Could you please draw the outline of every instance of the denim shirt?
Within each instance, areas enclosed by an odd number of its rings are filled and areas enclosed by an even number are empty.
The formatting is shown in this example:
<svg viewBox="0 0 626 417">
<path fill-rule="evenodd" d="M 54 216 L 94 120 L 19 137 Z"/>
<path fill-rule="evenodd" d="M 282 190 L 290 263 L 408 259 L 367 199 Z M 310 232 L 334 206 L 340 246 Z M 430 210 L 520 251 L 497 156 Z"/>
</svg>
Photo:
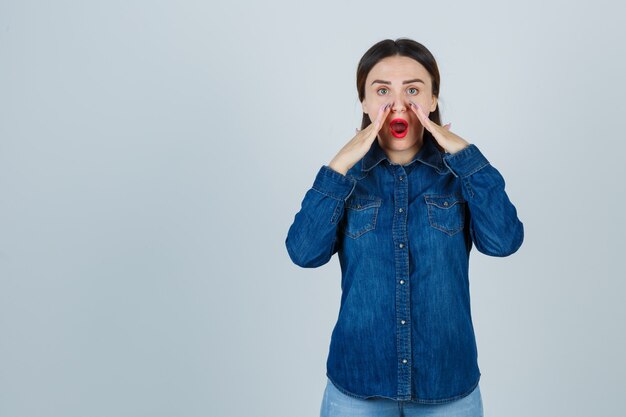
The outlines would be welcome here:
<svg viewBox="0 0 626 417">
<path fill-rule="evenodd" d="M 344 175 L 324 165 L 320 169 L 289 229 L 285 243 L 290 258 L 298 267 L 313 268 L 326 264 L 334 254 L 338 253 L 342 273 L 341 284 L 342 293 L 338 318 L 331 336 L 326 375 L 341 392 L 358 398 L 380 397 L 429 404 L 449 402 L 466 396 L 477 386 L 481 375 L 477 361 L 477 349 L 471 314 L 468 272 L 469 256 L 472 246 L 485 255 L 504 257 L 516 252 L 523 242 L 523 225 L 505 191 L 505 180 L 474 144 L 452 154 L 443 153 L 436 146 L 432 137 L 425 130 L 422 146 L 412 161 L 404 165 L 391 163 L 376 139 L 365 156 Z"/>
</svg>

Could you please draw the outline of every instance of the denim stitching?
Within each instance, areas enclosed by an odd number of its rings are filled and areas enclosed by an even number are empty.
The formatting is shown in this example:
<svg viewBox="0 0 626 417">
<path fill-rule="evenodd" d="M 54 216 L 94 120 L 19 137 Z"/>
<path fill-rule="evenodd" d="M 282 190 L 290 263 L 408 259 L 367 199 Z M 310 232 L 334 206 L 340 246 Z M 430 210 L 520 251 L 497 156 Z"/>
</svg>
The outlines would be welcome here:
<svg viewBox="0 0 626 417">
<path fill-rule="evenodd" d="M 481 169 L 490 164 L 489 162 L 485 162 L 485 163 L 472 171 L 466 175 L 465 175 L 461 178 L 465 178 L 472 175 Z"/>
<path fill-rule="evenodd" d="M 475 194 L 468 177 L 466 177 L 462 179 L 462 183 L 465 188 L 470 196 L 471 197 L 473 198 Z"/>
<path fill-rule="evenodd" d="M 343 211 L 344 202 L 342 200 L 338 200 L 335 206 L 335 209 L 331 218 L 331 224 L 337 224 L 338 221 Z"/>
<path fill-rule="evenodd" d="M 352 200 L 370 200 L 369 203 L 362 204 L 359 209 L 355 209 L 351 201 L 346 201 L 345 210 L 355 210 L 357 211 L 372 210 L 372 216 L 371 220 L 355 233 L 351 232 L 348 228 L 349 224 L 344 225 L 341 229 L 345 235 L 353 239 L 357 239 L 367 232 L 376 228 L 376 221 L 378 218 L 378 211 L 383 201 L 378 197 L 370 195 L 362 196 L 354 196 Z M 348 214 L 346 211 L 346 223 L 348 220 Z"/>
<path fill-rule="evenodd" d="M 440 195 L 426 195 L 424 196 L 427 206 L 427 210 L 430 226 L 447 234 L 447 235 L 452 236 L 460 232 L 465 227 L 465 208 L 463 205 L 467 203 L 457 194 L 452 194 L 444 195 L 438 194 Z M 453 229 L 439 224 L 434 221 L 434 210 L 449 210 L 456 204 L 462 206 L 459 208 L 460 214 L 460 223 L 459 227 Z M 433 200 L 439 198 L 443 198 L 451 200 L 454 200 L 449 208 L 442 208 Z M 428 201 L 431 197 L 433 201 Z"/>
</svg>

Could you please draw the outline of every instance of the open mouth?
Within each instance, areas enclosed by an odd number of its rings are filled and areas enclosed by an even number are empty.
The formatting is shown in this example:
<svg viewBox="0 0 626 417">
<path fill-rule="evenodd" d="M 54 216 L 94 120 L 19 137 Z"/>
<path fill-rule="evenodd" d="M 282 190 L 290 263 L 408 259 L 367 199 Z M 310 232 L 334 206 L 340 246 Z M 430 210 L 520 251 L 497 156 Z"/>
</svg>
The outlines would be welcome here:
<svg viewBox="0 0 626 417">
<path fill-rule="evenodd" d="M 391 121 L 389 125 L 390 131 L 393 136 L 397 138 L 403 138 L 407 135 L 409 125 L 406 120 L 400 118 L 396 118 Z"/>
</svg>

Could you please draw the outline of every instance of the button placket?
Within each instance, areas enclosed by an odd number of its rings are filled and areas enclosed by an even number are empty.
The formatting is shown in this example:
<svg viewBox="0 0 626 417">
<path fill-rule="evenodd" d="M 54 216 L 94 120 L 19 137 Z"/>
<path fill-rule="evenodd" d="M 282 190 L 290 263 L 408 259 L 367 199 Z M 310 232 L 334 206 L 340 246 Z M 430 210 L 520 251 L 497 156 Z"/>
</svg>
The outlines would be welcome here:
<svg viewBox="0 0 626 417">
<path fill-rule="evenodd" d="M 407 225 L 408 225 L 407 213 L 409 200 L 408 183 L 404 167 L 400 165 L 393 165 L 393 172 L 396 179 L 394 183 L 394 203 L 396 211 L 393 217 L 392 231 L 395 250 L 395 271 L 397 279 L 396 292 L 396 342 L 398 365 L 397 398 L 407 400 L 411 398 L 412 375 L 411 340 L 411 328 L 407 325 L 410 315 L 409 258 L 408 235 Z"/>
</svg>

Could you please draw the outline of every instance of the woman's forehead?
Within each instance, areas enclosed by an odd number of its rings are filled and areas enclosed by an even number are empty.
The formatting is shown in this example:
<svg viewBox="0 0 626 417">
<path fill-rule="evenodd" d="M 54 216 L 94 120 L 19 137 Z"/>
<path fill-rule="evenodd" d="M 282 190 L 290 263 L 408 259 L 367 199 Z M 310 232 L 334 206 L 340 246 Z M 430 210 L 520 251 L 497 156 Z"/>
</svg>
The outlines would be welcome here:
<svg viewBox="0 0 626 417">
<path fill-rule="evenodd" d="M 389 81 L 393 84 L 401 84 L 405 81 L 413 79 L 420 79 L 427 83 L 431 80 L 428 72 L 424 66 L 412 58 L 401 56 L 395 56 L 386 58 L 376 63 L 369 73 L 367 79 L 368 87 L 375 80 Z"/>
</svg>

